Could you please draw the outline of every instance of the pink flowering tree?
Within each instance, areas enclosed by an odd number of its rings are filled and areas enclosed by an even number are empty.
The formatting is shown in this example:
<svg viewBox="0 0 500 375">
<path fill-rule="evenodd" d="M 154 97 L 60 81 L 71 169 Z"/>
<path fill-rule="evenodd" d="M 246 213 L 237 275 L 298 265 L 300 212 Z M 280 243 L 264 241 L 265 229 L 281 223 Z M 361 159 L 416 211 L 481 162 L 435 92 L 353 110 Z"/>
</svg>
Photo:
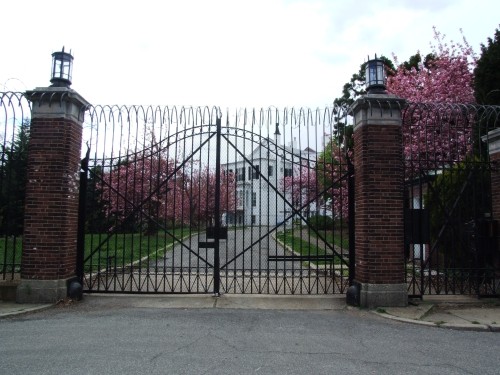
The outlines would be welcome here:
<svg viewBox="0 0 500 375">
<path fill-rule="evenodd" d="M 457 104 L 474 103 L 473 72 L 476 60 L 473 51 L 464 38 L 463 43 L 446 43 L 443 36 L 434 28 L 434 36 L 436 44 L 432 45 L 432 52 L 424 62 L 411 67 L 407 64 L 399 64 L 395 56 L 398 67 L 392 76 L 388 76 L 387 87 L 388 92 L 399 96 L 411 103 L 419 103 L 408 108 L 403 126 L 403 138 L 405 159 L 408 166 L 412 160 L 426 161 L 429 168 L 437 168 L 443 163 L 450 164 L 462 161 L 470 150 L 472 145 L 471 139 L 473 119 L 461 112 L 462 108 Z"/>
<path fill-rule="evenodd" d="M 207 168 L 202 168 L 192 163 L 183 163 L 168 157 L 166 152 L 157 151 L 149 154 L 145 151 L 127 161 L 115 166 L 110 172 L 103 174 L 102 182 L 99 187 L 102 192 L 102 199 L 105 204 L 105 213 L 108 218 L 112 218 L 116 221 L 115 229 L 121 226 L 120 230 L 141 230 L 148 234 L 152 234 L 157 231 L 159 224 L 186 225 L 196 226 L 202 223 L 213 223 L 215 216 L 215 190 L 216 184 L 215 171 Z M 235 177 L 231 174 L 221 170 L 221 189 L 220 210 L 221 214 L 235 208 Z"/>
<path fill-rule="evenodd" d="M 332 139 L 320 155 L 315 166 L 298 165 L 293 168 L 293 176 L 284 177 L 279 184 L 286 197 L 292 204 L 295 209 L 311 213 L 315 211 L 325 210 L 332 213 L 335 218 L 347 218 L 348 214 L 348 183 L 347 174 L 348 170 L 347 157 L 342 151 L 335 140 Z"/>
<path fill-rule="evenodd" d="M 338 138 L 331 138 L 329 142 L 325 145 L 325 149 L 320 154 L 317 161 L 316 168 L 318 179 L 319 192 L 322 197 L 323 204 L 327 206 L 327 210 L 331 210 L 334 217 L 338 217 L 347 218 L 348 214 L 348 181 L 347 177 L 348 169 L 348 159 L 352 158 L 352 150 L 345 150 L 345 147 L 341 146 Z"/>
<path fill-rule="evenodd" d="M 102 191 L 102 198 L 105 203 L 106 217 L 115 219 L 118 225 L 124 227 L 144 230 L 147 234 L 155 231 L 158 221 L 174 220 L 176 216 L 176 210 L 167 204 L 175 200 L 174 193 L 179 190 L 177 186 L 182 179 L 179 172 L 176 173 L 176 161 L 157 154 L 148 156 L 145 152 L 134 156 L 129 160 L 119 163 L 109 173 L 104 173 L 100 187 Z"/>
<path fill-rule="evenodd" d="M 307 212 L 312 204 L 318 202 L 318 188 L 316 172 L 314 169 L 307 166 L 295 166 L 293 169 L 293 175 L 291 176 L 283 177 L 280 182 L 280 186 L 286 197 L 295 209 L 299 210 L 304 207 Z"/>
<path fill-rule="evenodd" d="M 215 189 L 217 184 L 215 171 L 207 167 L 195 169 L 183 183 L 183 188 L 178 190 L 175 195 L 183 205 L 182 209 L 178 210 L 176 217 L 178 221 L 186 224 L 197 225 L 201 224 L 214 225 L 216 210 Z M 220 194 L 219 209 L 221 217 L 225 213 L 234 211 L 236 206 L 236 182 L 234 174 L 221 169 L 220 178 Z"/>
<path fill-rule="evenodd" d="M 407 165 L 411 167 L 413 161 L 419 161 L 420 165 L 425 162 L 429 168 L 437 168 L 444 163 L 449 164 L 462 161 L 471 150 L 472 126 L 474 122 L 471 117 L 462 113 L 460 103 L 474 103 L 473 72 L 476 61 L 473 51 L 465 39 L 460 43 L 445 43 L 445 36 L 434 29 L 435 44 L 431 45 L 432 53 L 422 62 L 419 54 L 411 57 L 409 63 L 400 63 L 394 55 L 398 68 L 392 69 L 390 63 L 387 85 L 388 92 L 401 97 L 413 104 L 406 111 L 403 127 L 404 155 Z M 333 139 L 325 145 L 325 149 L 320 153 L 316 166 L 319 190 L 327 204 L 331 204 L 335 216 L 346 217 L 348 212 L 348 197 L 347 180 L 340 178 L 347 174 L 348 158 L 352 163 L 353 153 L 352 132 L 346 132 L 343 140 Z M 362 92 L 346 91 L 344 101 L 351 104 Z M 352 78 L 364 80 L 361 73 Z M 337 99 L 335 103 L 342 103 Z"/>
</svg>

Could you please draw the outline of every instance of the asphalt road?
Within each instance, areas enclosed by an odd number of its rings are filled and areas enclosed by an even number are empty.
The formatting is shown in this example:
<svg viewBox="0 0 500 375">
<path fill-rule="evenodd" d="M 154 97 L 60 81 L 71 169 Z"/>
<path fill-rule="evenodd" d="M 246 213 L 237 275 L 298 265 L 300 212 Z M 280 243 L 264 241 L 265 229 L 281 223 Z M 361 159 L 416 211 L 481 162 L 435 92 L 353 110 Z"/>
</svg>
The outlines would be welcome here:
<svg viewBox="0 0 500 375">
<path fill-rule="evenodd" d="M 268 227 L 254 227 L 244 229 L 228 230 L 228 239 L 220 240 L 220 265 L 223 270 L 230 271 L 235 270 L 264 271 L 268 272 L 285 269 L 285 262 L 268 262 L 268 255 L 286 255 L 283 247 L 278 245 L 272 236 L 275 232 L 269 233 Z M 205 234 L 194 235 L 183 241 L 183 245 L 177 244 L 165 254 L 164 258 L 149 265 L 153 267 L 164 268 L 168 270 L 204 269 L 209 264 L 214 265 L 214 250 L 210 248 L 198 248 L 198 243 L 210 241 L 205 238 Z M 304 268 L 300 262 L 293 262 L 287 261 L 286 269 L 299 271 Z"/>
<path fill-rule="evenodd" d="M 342 374 L 498 374 L 500 370 L 500 337 L 498 333 L 456 331 L 401 323 L 383 319 L 367 311 L 345 308 L 334 310 L 279 310 L 192 308 L 160 308 L 129 305 L 125 296 L 119 304 L 112 298 L 96 304 L 92 298 L 74 305 L 54 308 L 25 316 L 0 320 L 0 374 Z"/>
</svg>

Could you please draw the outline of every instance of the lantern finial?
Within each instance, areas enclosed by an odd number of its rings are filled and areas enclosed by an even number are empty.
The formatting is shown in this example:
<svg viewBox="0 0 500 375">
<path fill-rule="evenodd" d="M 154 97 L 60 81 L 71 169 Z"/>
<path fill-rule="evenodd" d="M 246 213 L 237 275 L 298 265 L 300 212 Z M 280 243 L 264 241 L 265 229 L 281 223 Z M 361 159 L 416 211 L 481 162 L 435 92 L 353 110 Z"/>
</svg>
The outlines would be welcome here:
<svg viewBox="0 0 500 375">
<path fill-rule="evenodd" d="M 61 51 L 52 53 L 52 64 L 51 79 L 52 87 L 70 87 L 72 78 L 72 71 L 73 57 L 71 54 L 64 51 L 64 45 Z"/>
<path fill-rule="evenodd" d="M 384 60 L 377 58 L 377 55 L 375 53 L 375 58 L 370 60 L 369 56 L 366 65 L 366 89 L 368 94 L 383 94 L 387 93 L 385 84 L 386 78 L 386 74 Z"/>
</svg>

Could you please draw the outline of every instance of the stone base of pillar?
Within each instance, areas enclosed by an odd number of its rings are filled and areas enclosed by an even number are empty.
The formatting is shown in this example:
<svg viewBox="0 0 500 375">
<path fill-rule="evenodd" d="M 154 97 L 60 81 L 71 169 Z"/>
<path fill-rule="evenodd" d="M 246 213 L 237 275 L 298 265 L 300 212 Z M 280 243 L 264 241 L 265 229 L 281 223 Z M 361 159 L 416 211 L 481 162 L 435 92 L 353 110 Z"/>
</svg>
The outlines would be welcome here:
<svg viewBox="0 0 500 375">
<path fill-rule="evenodd" d="M 17 288 L 16 297 L 16 303 L 54 303 L 67 297 L 67 293 L 69 282 L 75 278 L 69 278 L 71 279 L 48 280 L 22 279 Z"/>
<path fill-rule="evenodd" d="M 408 303 L 407 284 L 380 284 L 360 283 L 360 306 L 365 308 L 386 307 L 405 307 Z"/>
</svg>

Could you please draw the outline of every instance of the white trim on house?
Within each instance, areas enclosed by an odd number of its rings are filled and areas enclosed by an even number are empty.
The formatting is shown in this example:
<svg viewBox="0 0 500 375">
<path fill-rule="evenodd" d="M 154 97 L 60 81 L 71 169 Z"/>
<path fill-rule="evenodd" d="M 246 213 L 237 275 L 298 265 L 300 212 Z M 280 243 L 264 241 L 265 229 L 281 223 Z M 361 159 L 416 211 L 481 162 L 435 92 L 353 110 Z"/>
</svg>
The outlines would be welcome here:
<svg viewBox="0 0 500 375">
<path fill-rule="evenodd" d="M 293 212 L 280 194 L 284 194 L 282 183 L 284 177 L 293 175 L 293 166 L 300 165 L 301 160 L 312 166 L 315 164 L 317 155 L 315 151 L 309 148 L 301 150 L 288 146 L 277 146 L 277 140 L 265 139 L 246 157 L 253 165 L 242 159 L 224 164 L 221 166 L 226 171 L 235 173 L 236 183 L 236 212 L 226 212 L 223 216 L 223 225 L 251 225 L 274 226 L 281 223 Z M 279 195 L 275 190 L 280 191 Z"/>
</svg>

